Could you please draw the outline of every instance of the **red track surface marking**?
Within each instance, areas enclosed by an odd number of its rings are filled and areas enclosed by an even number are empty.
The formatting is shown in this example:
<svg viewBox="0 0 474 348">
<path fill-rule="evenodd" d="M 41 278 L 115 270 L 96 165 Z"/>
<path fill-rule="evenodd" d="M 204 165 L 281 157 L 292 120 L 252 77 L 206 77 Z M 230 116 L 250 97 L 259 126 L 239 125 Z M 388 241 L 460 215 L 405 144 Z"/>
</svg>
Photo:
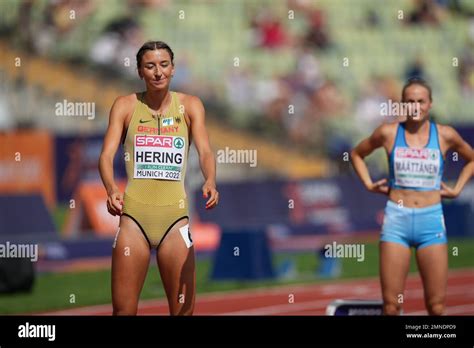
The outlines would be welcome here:
<svg viewBox="0 0 474 348">
<path fill-rule="evenodd" d="M 378 278 L 365 279 L 335 281 L 319 284 L 297 285 L 287 285 L 273 288 L 214 293 L 198 295 L 195 310 L 195 315 L 325 315 L 326 306 L 335 299 L 381 299 L 379 282 Z M 446 315 L 474 315 L 474 269 L 450 271 L 448 279 L 448 288 L 446 306 Z M 427 315 L 424 305 L 422 284 L 418 274 L 408 276 L 404 298 L 403 310 L 405 315 Z M 41 313 L 51 315 L 111 315 L 111 304 L 71 309 L 53 312 Z M 140 302 L 139 315 L 168 315 L 168 306 L 165 299 L 159 300 L 146 300 Z M 290 298 L 294 298 L 294 303 L 289 303 Z"/>
</svg>

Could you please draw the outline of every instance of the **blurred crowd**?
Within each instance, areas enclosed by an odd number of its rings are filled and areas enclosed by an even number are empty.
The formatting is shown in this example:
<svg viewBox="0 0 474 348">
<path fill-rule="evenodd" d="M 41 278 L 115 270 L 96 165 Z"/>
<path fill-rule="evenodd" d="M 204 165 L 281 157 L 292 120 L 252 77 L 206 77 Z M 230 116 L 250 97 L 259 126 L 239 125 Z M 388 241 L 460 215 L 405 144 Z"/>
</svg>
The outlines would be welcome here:
<svg viewBox="0 0 474 348">
<path fill-rule="evenodd" d="M 261 9 L 250 17 L 249 26 L 251 33 L 250 43 L 254 49 L 272 52 L 277 55 L 279 50 L 292 49 L 295 54 L 295 69 L 288 74 L 263 78 L 250 68 L 243 71 L 229 73 L 227 84 L 227 97 L 232 106 L 237 109 L 247 108 L 254 115 L 248 119 L 249 127 L 261 133 L 267 132 L 288 137 L 293 144 L 316 151 L 323 149 L 327 155 L 338 154 L 350 147 L 353 140 L 335 137 L 327 132 L 326 122 L 351 114 L 355 130 L 365 135 L 383 122 L 392 122 L 394 118 L 383 118 L 380 114 L 380 105 L 388 100 L 399 101 L 402 82 L 412 77 L 420 77 L 429 80 L 422 55 L 416 56 L 406 67 L 402 76 L 388 74 L 373 77 L 363 82 L 363 86 L 356 98 L 352 99 L 345 95 L 339 81 L 328 78 L 322 68 L 318 57 L 338 45 L 332 41 L 326 13 L 321 9 L 314 6 L 314 2 L 302 0 L 288 0 L 287 8 L 295 11 L 299 17 L 304 17 L 306 31 L 299 35 L 295 35 L 285 26 L 287 19 L 276 16 L 268 7 Z M 451 13 L 458 13 L 471 19 L 471 40 L 462 55 L 458 77 L 462 92 L 468 98 L 472 98 L 474 75 L 474 15 L 458 0 L 413 0 L 413 8 L 407 15 L 407 21 L 401 21 L 402 25 L 410 26 L 437 27 L 441 26 Z M 381 20 L 374 8 L 369 8 L 363 19 L 362 26 L 375 29 L 380 25 Z"/>
<path fill-rule="evenodd" d="M 388 99 L 396 101 L 400 98 L 400 81 L 415 76 L 428 78 L 422 55 L 418 56 L 406 66 L 404 76 L 384 75 L 374 75 L 367 81 L 359 81 L 362 87 L 356 98 L 348 97 L 337 79 L 328 77 L 323 70 L 319 57 L 337 48 L 337 42 L 332 38 L 328 15 L 311 0 L 286 0 L 287 15 L 292 11 L 294 15 L 303 18 L 303 30 L 296 33 L 288 28 L 288 21 L 280 16 L 270 7 L 248 7 L 248 49 L 254 52 L 270 52 L 276 55 L 283 50 L 294 52 L 294 68 L 288 73 L 262 76 L 256 67 L 248 66 L 237 69 L 229 69 L 224 81 L 218 81 L 223 85 L 227 106 L 241 116 L 237 126 L 271 137 L 283 137 L 296 146 L 329 154 L 351 146 L 351 139 L 337 138 L 328 133 L 325 124 L 335 119 L 350 116 L 358 121 L 353 123 L 357 131 L 365 133 L 385 121 L 380 116 L 380 104 Z M 172 5 L 170 0 L 127 0 L 125 11 L 110 19 L 79 58 L 109 73 L 127 78 L 135 77 L 135 61 L 124 62 L 123 57 L 134 57 L 139 46 L 147 39 L 139 13 L 165 9 Z M 48 55 L 58 41 L 64 40 L 77 26 L 88 25 L 87 18 L 99 10 L 100 3 L 92 0 L 52 0 L 46 1 L 39 14 L 34 12 L 35 0 L 26 0 L 21 2 L 16 28 L 9 28 L 20 36 L 16 38 L 23 47 L 36 54 Z M 434 27 L 441 26 L 451 13 L 458 13 L 470 20 L 470 41 L 461 53 L 457 78 L 464 98 L 472 98 L 474 94 L 474 16 L 459 0 L 413 0 L 413 8 L 401 25 Z M 185 55 L 177 58 L 179 63 L 174 82 L 174 88 L 190 92 L 196 91 L 193 81 L 193 66 L 189 58 Z M 382 21 L 375 8 L 370 8 L 364 16 L 362 25 L 376 30 Z M 7 108 L 6 104 L 0 97 L 0 128 Z"/>
</svg>

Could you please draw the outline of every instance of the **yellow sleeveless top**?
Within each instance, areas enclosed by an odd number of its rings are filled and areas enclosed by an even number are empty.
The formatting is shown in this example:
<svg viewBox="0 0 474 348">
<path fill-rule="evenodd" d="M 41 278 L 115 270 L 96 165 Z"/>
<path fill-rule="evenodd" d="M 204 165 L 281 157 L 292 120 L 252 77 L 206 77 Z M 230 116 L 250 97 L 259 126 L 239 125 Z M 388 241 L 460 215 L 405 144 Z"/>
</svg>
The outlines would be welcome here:
<svg viewBox="0 0 474 348">
<path fill-rule="evenodd" d="M 188 129 L 184 115 L 184 109 L 180 110 L 180 105 L 177 93 L 171 91 L 171 103 L 164 115 L 153 115 L 151 111 L 143 101 L 144 93 L 138 94 L 137 102 L 127 130 L 124 142 L 125 161 L 128 183 L 125 191 L 125 195 L 140 203 L 154 205 L 172 205 L 186 198 L 184 183 L 189 146 L 189 136 Z"/>
</svg>

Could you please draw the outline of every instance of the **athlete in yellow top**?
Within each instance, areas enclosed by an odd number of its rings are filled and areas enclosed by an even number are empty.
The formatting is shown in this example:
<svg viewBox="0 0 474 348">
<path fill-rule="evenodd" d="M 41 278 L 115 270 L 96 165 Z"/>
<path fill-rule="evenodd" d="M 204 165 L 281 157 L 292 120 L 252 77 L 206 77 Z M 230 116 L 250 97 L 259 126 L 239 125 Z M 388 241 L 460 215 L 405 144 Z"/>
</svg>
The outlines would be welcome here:
<svg viewBox="0 0 474 348">
<path fill-rule="evenodd" d="M 157 262 L 168 299 L 170 315 L 192 315 L 194 306 L 195 294 L 195 265 L 193 245 L 188 223 L 188 206 L 184 183 L 187 157 L 190 144 L 192 139 L 197 149 L 205 182 L 202 188 L 204 197 L 208 198 L 205 208 L 210 209 L 218 205 L 219 195 L 216 189 L 216 179 L 215 158 L 210 146 L 205 124 L 205 110 L 199 98 L 169 90 L 170 81 L 175 71 L 174 55 L 170 47 L 164 42 L 146 42 L 136 54 L 139 77 L 146 83 L 146 91 L 117 98 L 112 106 L 99 164 L 100 174 L 108 195 L 107 206 L 109 213 L 115 216 L 120 214 L 120 224 L 114 244 L 112 259 L 112 295 L 114 315 L 136 315 L 140 293 L 147 273 L 151 248 L 157 248 Z M 124 144 L 124 153 L 128 183 L 123 196 L 114 181 L 112 162 L 121 140 Z"/>
</svg>

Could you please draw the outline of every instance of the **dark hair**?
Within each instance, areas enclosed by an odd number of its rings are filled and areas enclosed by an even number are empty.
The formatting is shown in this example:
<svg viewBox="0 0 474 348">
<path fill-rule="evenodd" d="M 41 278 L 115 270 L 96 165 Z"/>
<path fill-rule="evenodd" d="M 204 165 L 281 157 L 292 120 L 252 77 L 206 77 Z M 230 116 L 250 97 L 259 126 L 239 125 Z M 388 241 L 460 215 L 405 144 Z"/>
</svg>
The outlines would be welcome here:
<svg viewBox="0 0 474 348">
<path fill-rule="evenodd" d="M 152 51 L 154 50 L 163 49 L 167 50 L 171 58 L 171 62 L 173 66 L 174 64 L 174 54 L 172 50 L 169 46 L 169 45 L 164 42 L 160 41 L 146 41 L 148 42 L 144 43 L 137 53 L 136 57 L 137 63 L 137 68 L 140 68 L 142 58 L 145 53 L 150 50 Z"/>
<path fill-rule="evenodd" d="M 429 94 L 429 98 L 431 102 L 432 100 L 432 91 L 431 86 L 423 79 L 418 77 L 414 77 L 409 79 L 408 79 L 404 86 L 403 85 L 402 94 L 402 101 L 404 101 L 405 93 L 406 89 L 411 86 L 414 85 L 419 85 L 427 89 Z"/>
</svg>

